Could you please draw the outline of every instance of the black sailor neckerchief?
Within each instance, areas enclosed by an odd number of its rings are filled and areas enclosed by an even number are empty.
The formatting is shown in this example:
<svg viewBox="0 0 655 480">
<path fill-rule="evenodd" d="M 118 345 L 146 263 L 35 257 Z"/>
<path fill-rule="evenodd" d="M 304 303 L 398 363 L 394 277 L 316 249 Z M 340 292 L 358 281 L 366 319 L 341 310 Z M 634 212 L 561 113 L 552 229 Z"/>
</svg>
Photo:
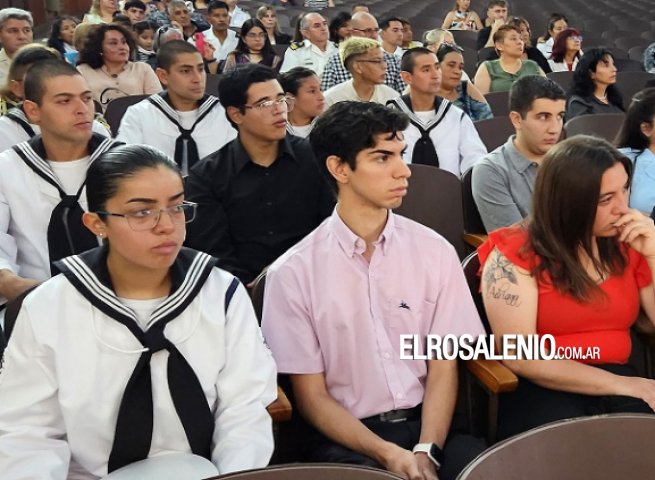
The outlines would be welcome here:
<svg viewBox="0 0 655 480">
<path fill-rule="evenodd" d="M 452 105 L 450 101 L 440 97 L 435 97 L 434 103 L 435 117 L 425 125 L 418 116 L 413 112 L 410 95 L 404 95 L 396 99 L 388 101 L 409 116 L 410 123 L 416 127 L 421 135 L 421 138 L 417 140 L 412 152 L 412 163 L 417 164 L 424 164 L 439 167 L 439 159 L 433 142 L 430 136 L 431 131 L 439 125 Z"/>
<path fill-rule="evenodd" d="M 51 272 L 54 276 L 58 271 L 54 268 L 54 262 L 62 258 L 82 252 L 98 246 L 97 238 L 82 224 L 82 216 L 84 211 L 79 204 L 79 199 L 85 187 L 85 181 L 74 195 L 68 195 L 65 191 L 51 167 L 45 159 L 46 155 L 45 149 L 40 135 L 36 135 L 30 140 L 11 147 L 25 163 L 29 167 L 42 179 L 57 189 L 61 200 L 52 211 L 47 231 L 47 240 L 49 257 L 51 265 Z M 96 160 L 101 154 L 123 143 L 112 140 L 93 132 L 89 144 L 90 159 L 89 164 Z"/>
<path fill-rule="evenodd" d="M 131 463 L 147 458 L 151 446 L 153 426 L 153 405 L 150 363 L 153 354 L 161 350 L 168 351 L 167 375 L 169 389 L 177 415 L 180 419 L 192 452 L 210 460 L 212 440 L 215 422 L 202 387 L 193 369 L 174 344 L 165 337 L 164 330 L 166 325 L 180 316 L 200 292 L 216 263 L 216 259 L 207 254 L 186 248 L 182 248 L 171 268 L 171 294 L 153 311 L 145 332 L 140 328 L 134 312 L 118 300 L 112 286 L 106 262 L 108 249 L 102 246 L 79 255 L 68 257 L 57 262 L 57 266 L 71 284 L 96 308 L 109 317 L 125 326 L 147 350 L 142 353 L 127 383 L 119 408 L 114 439 L 108 462 L 108 473 Z M 225 292 L 224 307 L 225 313 L 239 284 L 235 277 Z"/>
<path fill-rule="evenodd" d="M 11 109 L 7 112 L 5 116 L 9 118 L 16 123 L 23 129 L 30 139 L 36 135 L 32 125 L 24 112 L 22 105 Z"/>
<path fill-rule="evenodd" d="M 160 110 L 165 117 L 177 127 L 180 133 L 176 140 L 174 155 L 174 159 L 182 171 L 184 176 L 188 175 L 188 172 L 200 159 L 197 145 L 192 135 L 197 126 L 211 111 L 219 102 L 218 98 L 211 95 L 206 95 L 199 101 L 198 114 L 194 123 L 190 129 L 185 129 L 180 125 L 178 114 L 173 107 L 167 92 L 164 91 L 159 93 L 151 95 L 147 100 L 155 107 Z"/>
</svg>

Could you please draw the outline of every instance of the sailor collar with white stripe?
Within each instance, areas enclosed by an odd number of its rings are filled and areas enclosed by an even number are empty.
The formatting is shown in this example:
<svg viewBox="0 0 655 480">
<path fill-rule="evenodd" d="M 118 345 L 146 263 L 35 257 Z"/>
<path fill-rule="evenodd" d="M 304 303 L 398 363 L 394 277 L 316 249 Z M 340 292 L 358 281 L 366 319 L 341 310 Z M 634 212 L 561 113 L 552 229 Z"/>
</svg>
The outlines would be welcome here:
<svg viewBox="0 0 655 480">
<path fill-rule="evenodd" d="M 13 148 L 16 152 L 32 169 L 36 174 L 40 176 L 46 181 L 57 187 L 60 191 L 64 191 L 62 185 L 49 164 L 46 160 L 46 152 L 41 135 L 36 135 L 30 140 L 17 144 Z M 91 138 L 88 143 L 88 149 L 90 153 L 89 165 L 95 161 L 101 154 L 123 143 L 106 137 L 97 133 L 92 133 Z"/>
<path fill-rule="evenodd" d="M 435 115 L 429 122 L 425 123 L 414 113 L 411 101 L 411 97 L 408 95 L 404 95 L 390 101 L 388 102 L 394 105 L 410 117 L 413 122 L 423 126 L 424 129 L 428 130 L 433 124 L 438 123 L 447 112 L 451 102 L 447 99 L 435 95 L 434 105 Z"/>
<path fill-rule="evenodd" d="M 57 267 L 74 287 L 95 307 L 110 317 L 125 325 L 131 330 L 138 328 L 136 314 L 119 300 L 113 288 L 107 265 L 108 248 L 103 246 L 80 254 L 68 257 L 56 262 Z M 178 316 L 183 312 L 198 294 L 218 260 L 208 254 L 183 247 L 170 269 L 171 281 L 171 294 L 153 311 L 147 326 L 148 328 L 156 322 Z"/>
<path fill-rule="evenodd" d="M 168 116 L 176 123 L 179 123 L 179 113 L 175 109 L 171 102 L 170 97 L 167 91 L 163 91 L 152 95 L 146 99 L 154 105 L 160 108 L 160 110 Z M 204 117 L 215 105 L 219 103 L 219 99 L 213 95 L 205 94 L 198 102 L 196 123 Z"/>
</svg>

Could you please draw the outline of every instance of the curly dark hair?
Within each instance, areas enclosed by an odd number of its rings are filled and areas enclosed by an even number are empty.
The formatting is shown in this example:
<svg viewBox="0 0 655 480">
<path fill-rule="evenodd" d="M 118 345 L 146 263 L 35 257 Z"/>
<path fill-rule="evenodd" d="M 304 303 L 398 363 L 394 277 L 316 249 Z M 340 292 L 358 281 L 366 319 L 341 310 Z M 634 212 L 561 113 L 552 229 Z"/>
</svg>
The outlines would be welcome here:
<svg viewBox="0 0 655 480">
<path fill-rule="evenodd" d="M 136 51 L 136 44 L 133 35 L 129 30 L 122 26 L 117 24 L 102 24 L 92 29 L 82 49 L 79 53 L 78 65 L 85 64 L 94 69 L 100 68 L 104 63 L 102 55 L 102 44 L 106 32 L 113 30 L 120 32 L 125 38 L 130 50 L 130 57 L 131 59 Z"/>
<path fill-rule="evenodd" d="M 67 20 L 72 21 L 77 25 L 79 23 L 77 19 L 73 17 L 68 15 L 64 15 L 57 18 L 52 25 L 50 35 L 47 41 L 47 46 L 48 46 L 58 51 L 63 57 L 65 52 L 64 43 L 60 36 L 60 31 L 62 23 Z"/>
</svg>

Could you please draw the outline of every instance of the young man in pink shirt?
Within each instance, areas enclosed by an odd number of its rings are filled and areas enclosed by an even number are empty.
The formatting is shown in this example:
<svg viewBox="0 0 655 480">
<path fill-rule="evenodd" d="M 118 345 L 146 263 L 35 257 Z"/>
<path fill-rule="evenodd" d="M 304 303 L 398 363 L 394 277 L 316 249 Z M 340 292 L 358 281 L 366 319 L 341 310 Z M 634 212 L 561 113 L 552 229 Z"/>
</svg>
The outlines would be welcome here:
<svg viewBox="0 0 655 480">
<path fill-rule="evenodd" d="M 402 133 L 409 123 L 406 114 L 373 103 L 338 102 L 319 118 L 309 138 L 320 167 L 335 190 L 339 201 L 331 217 L 276 261 L 268 270 L 262 328 L 281 373 L 289 373 L 299 413 L 317 431 L 308 451 L 309 460 L 379 466 L 409 479 L 452 479 L 484 446 L 472 437 L 449 434 L 457 393 L 457 366 L 455 360 L 401 360 L 401 335 L 481 335 L 485 334 L 470 294 L 454 248 L 437 233 L 390 211 L 400 205 L 408 187 L 411 172 L 401 157 L 406 145 Z"/>
</svg>

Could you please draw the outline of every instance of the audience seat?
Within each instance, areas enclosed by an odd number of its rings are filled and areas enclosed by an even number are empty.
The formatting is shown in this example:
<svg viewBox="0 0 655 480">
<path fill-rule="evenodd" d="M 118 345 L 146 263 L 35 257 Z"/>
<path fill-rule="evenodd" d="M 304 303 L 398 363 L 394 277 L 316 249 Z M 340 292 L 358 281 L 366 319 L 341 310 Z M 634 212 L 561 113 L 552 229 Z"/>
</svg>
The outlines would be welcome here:
<svg viewBox="0 0 655 480">
<path fill-rule="evenodd" d="M 262 469 L 243 471 L 221 475 L 206 480 L 304 480 L 308 479 L 315 480 L 397 480 L 403 478 L 387 471 L 358 465 L 334 464 L 292 464 L 273 466 Z"/>
<path fill-rule="evenodd" d="M 563 88 L 566 93 L 571 86 L 573 79 L 573 73 L 575 72 L 569 71 L 559 71 L 557 72 L 553 72 L 546 74 L 548 78 L 556 82 Z"/>
<path fill-rule="evenodd" d="M 596 114 L 579 116 L 567 121 L 564 127 L 568 138 L 580 134 L 592 135 L 603 138 L 611 142 L 613 142 L 623 121 L 625 115 L 622 113 L 614 114 Z"/>
<path fill-rule="evenodd" d="M 148 95 L 134 95 L 130 96 L 120 97 L 109 102 L 105 111 L 105 118 L 110 126 L 113 136 L 117 135 L 121 120 L 127 109 L 129 107 L 139 102 L 148 97 Z"/>
<path fill-rule="evenodd" d="M 638 61 L 643 62 L 644 54 L 646 47 L 641 45 L 638 45 L 633 47 L 628 50 L 628 55 L 630 59 Z"/>
<path fill-rule="evenodd" d="M 462 196 L 464 223 L 464 241 L 468 244 L 475 248 L 482 244 L 486 239 L 486 231 L 476 204 L 473 198 L 471 180 L 472 182 L 472 172 L 473 168 L 469 168 L 462 176 Z"/>
<path fill-rule="evenodd" d="M 456 44 L 462 47 L 468 47 L 474 49 L 477 47 L 477 41 L 478 33 L 477 31 L 463 30 L 450 30 L 450 31 L 454 38 Z"/>
<path fill-rule="evenodd" d="M 615 58 L 615 65 L 618 71 L 618 72 L 635 71 L 640 72 L 638 71 L 644 72 L 644 66 L 642 61 L 634 60 L 627 58 Z"/>
<path fill-rule="evenodd" d="M 396 213 L 411 219 L 434 230 L 441 235 L 453 245 L 461 259 L 467 255 L 467 248 L 462 238 L 464 231 L 464 224 L 462 202 L 462 190 L 461 183 L 458 177 L 451 173 L 433 166 L 416 164 L 409 164 L 412 174 L 409 180 L 408 194 L 403 200 L 402 205 L 395 210 Z"/>
<path fill-rule="evenodd" d="M 509 91 L 503 91 L 501 92 L 491 92 L 484 95 L 484 96 L 492 111 L 494 117 L 508 116 L 509 112 Z"/>
<path fill-rule="evenodd" d="M 530 430 L 501 442 L 484 452 L 464 469 L 457 480 L 538 480 L 621 479 L 643 479 L 652 478 L 655 467 L 655 457 L 652 453 L 655 448 L 655 416 L 644 414 L 612 414 L 574 419 L 555 422 Z"/>
<path fill-rule="evenodd" d="M 462 46 L 462 54 L 464 61 L 464 70 L 472 81 L 475 75 L 477 70 L 478 60 L 478 54 L 474 46 L 472 47 Z"/>
<path fill-rule="evenodd" d="M 492 151 L 506 142 L 509 136 L 514 134 L 515 131 L 507 115 L 502 117 L 496 117 L 489 119 L 481 120 L 474 123 L 476 129 L 488 151 Z"/>
<path fill-rule="evenodd" d="M 623 97 L 624 105 L 627 109 L 633 96 L 638 92 L 645 88 L 647 81 L 655 81 L 655 74 L 651 74 L 643 71 L 631 71 L 623 72 L 619 71 L 617 74 L 617 80 L 616 85 Z"/>
</svg>

